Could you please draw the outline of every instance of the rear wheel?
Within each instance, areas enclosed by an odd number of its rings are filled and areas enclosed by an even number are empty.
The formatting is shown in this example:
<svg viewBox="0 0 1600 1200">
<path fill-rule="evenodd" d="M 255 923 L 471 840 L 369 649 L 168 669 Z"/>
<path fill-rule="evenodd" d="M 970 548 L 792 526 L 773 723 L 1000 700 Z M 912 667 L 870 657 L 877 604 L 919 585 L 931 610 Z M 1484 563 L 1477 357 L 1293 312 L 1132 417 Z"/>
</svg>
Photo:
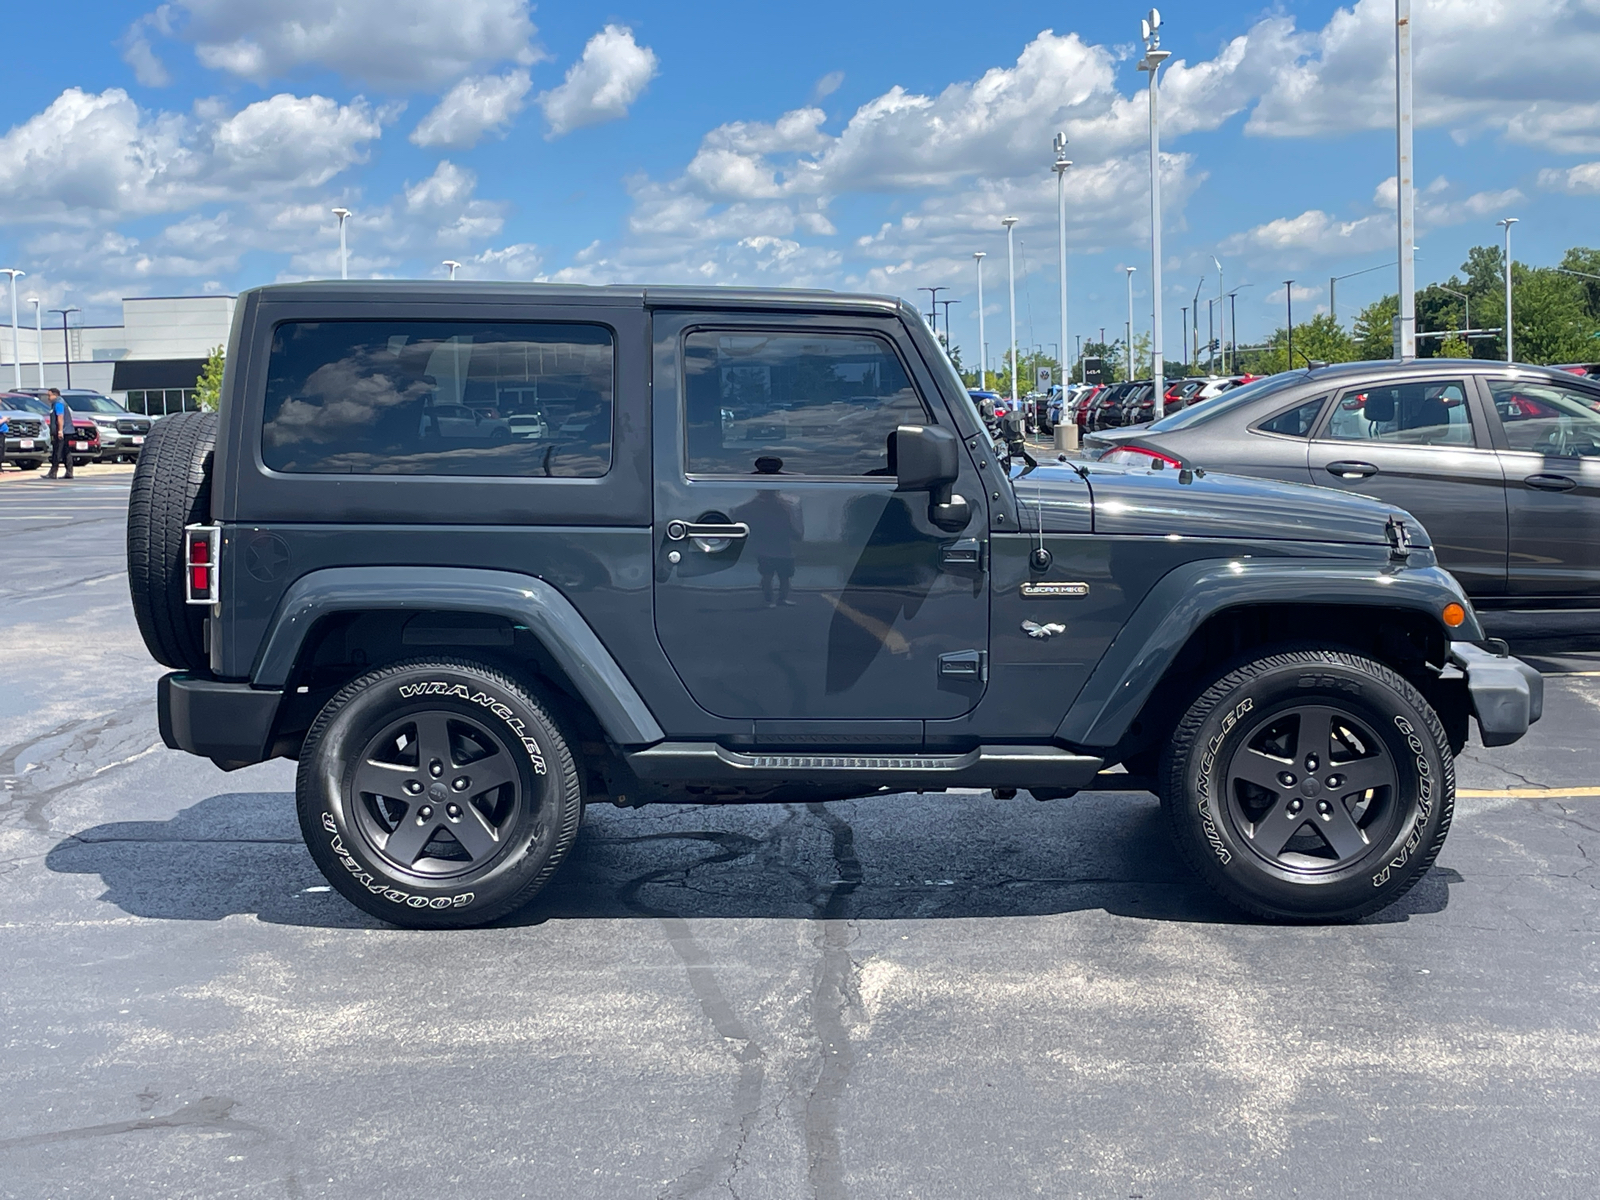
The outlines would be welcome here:
<svg viewBox="0 0 1600 1200">
<path fill-rule="evenodd" d="M 1403 895 L 1425 873 L 1443 845 L 1453 809 L 1454 773 L 1446 736 L 1437 715 L 1415 688 L 1388 668 L 1354 654 L 1306 650 L 1267 657 L 1227 673 L 1201 694 L 1180 723 L 1161 760 L 1162 800 L 1179 847 L 1196 870 L 1225 898 L 1251 912 L 1272 918 L 1352 920 L 1379 910 Z"/>
<path fill-rule="evenodd" d="M 549 707 L 521 684 L 491 668 L 460 659 L 403 662 L 371 672 L 346 686 L 324 708 L 304 741 L 297 781 L 297 810 L 308 849 L 331 884 L 360 908 L 390 923 L 411 928 L 456 928 L 480 925 L 526 905 L 556 870 L 576 838 L 582 810 L 579 776 L 567 741 Z"/>
</svg>

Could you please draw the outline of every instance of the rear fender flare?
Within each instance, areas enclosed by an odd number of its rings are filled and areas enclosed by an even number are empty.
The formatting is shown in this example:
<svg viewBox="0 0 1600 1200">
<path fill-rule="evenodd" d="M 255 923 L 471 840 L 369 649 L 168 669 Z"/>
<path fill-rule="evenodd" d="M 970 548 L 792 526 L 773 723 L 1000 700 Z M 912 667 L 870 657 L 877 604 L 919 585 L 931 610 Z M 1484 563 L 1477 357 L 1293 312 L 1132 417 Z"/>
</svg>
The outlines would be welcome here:
<svg viewBox="0 0 1600 1200">
<path fill-rule="evenodd" d="M 1438 567 L 1412 569 L 1373 564 L 1292 559 L 1254 561 L 1243 559 L 1194 561 L 1167 574 L 1146 595 L 1112 643 L 1056 730 L 1055 738 L 1070 746 L 1110 748 L 1121 740 L 1191 636 L 1211 617 L 1229 608 L 1266 605 L 1337 605 L 1418 611 L 1437 623 L 1445 640 L 1480 640 L 1485 637 L 1458 582 Z M 1468 614 L 1466 623 L 1453 631 L 1445 628 L 1440 613 L 1451 601 L 1461 604 Z"/>
<path fill-rule="evenodd" d="M 271 622 L 270 633 L 251 671 L 251 682 L 255 687 L 284 689 L 309 631 L 324 617 L 343 612 L 383 610 L 452 611 L 499 615 L 528 628 L 561 668 L 611 739 L 622 746 L 638 746 L 660 741 L 666 736 L 645 702 L 596 634 L 566 597 L 544 580 L 522 573 L 482 569 L 374 566 L 319 569 L 301 577 L 286 591 Z"/>
</svg>

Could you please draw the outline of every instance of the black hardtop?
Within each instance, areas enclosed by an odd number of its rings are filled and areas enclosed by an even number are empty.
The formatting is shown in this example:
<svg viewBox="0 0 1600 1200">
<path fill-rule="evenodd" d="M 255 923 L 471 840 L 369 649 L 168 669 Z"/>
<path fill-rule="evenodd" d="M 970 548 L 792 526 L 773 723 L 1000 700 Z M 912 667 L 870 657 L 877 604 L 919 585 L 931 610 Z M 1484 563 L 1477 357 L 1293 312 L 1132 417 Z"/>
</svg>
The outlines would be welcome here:
<svg viewBox="0 0 1600 1200">
<path fill-rule="evenodd" d="M 460 303 L 475 304 L 544 303 L 554 306 L 637 306 L 649 308 L 700 308 L 766 310 L 799 309 L 918 316 L 914 307 L 898 297 L 814 289 L 629 285 L 588 285 L 503 281 L 389 280 L 352 280 L 271 284 L 241 292 L 240 302 Z"/>
</svg>

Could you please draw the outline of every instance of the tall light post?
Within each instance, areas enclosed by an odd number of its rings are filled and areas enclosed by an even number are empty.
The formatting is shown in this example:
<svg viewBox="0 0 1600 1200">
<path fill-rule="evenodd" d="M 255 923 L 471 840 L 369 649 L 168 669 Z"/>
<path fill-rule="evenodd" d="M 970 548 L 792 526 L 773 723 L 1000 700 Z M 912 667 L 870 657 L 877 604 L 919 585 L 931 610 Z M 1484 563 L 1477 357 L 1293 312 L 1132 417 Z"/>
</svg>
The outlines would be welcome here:
<svg viewBox="0 0 1600 1200">
<path fill-rule="evenodd" d="M 1133 344 L 1132 340 L 1133 322 L 1133 276 L 1136 270 L 1134 266 L 1125 267 L 1127 282 L 1127 307 L 1126 362 L 1127 379 L 1130 383 L 1135 377 L 1133 371 Z"/>
<path fill-rule="evenodd" d="M 62 309 L 51 309 L 51 313 L 59 313 L 62 317 L 62 322 L 64 349 L 64 362 L 66 377 L 66 388 L 71 389 L 70 362 L 70 342 L 68 330 L 68 314 L 81 311 L 75 305 Z"/>
<path fill-rule="evenodd" d="M 1399 263 L 1387 263 L 1329 278 L 1329 301 L 1330 317 L 1337 323 L 1336 296 L 1336 286 L 1337 282 L 1371 272 L 1397 266 Z"/>
<path fill-rule="evenodd" d="M 1138 68 L 1149 73 L 1149 132 L 1150 140 L 1152 295 L 1152 375 L 1154 390 L 1154 418 L 1160 420 L 1164 415 L 1165 386 L 1162 305 L 1161 197 L 1159 169 L 1159 127 L 1157 79 L 1159 68 L 1171 53 L 1160 49 L 1159 27 L 1161 18 L 1158 10 L 1152 8 L 1141 24 L 1146 53 Z"/>
<path fill-rule="evenodd" d="M 938 305 L 937 292 L 941 290 L 949 290 L 945 285 L 933 287 L 920 287 L 916 290 L 930 291 L 930 326 L 936 338 L 938 331 Z"/>
<path fill-rule="evenodd" d="M 1065 156 L 1067 141 L 1064 132 L 1057 132 L 1054 143 L 1056 156 L 1053 167 L 1058 183 L 1058 219 L 1060 298 L 1060 330 L 1062 353 L 1062 387 L 1067 387 L 1071 382 L 1071 367 L 1066 360 L 1067 352 L 1071 344 L 1068 335 L 1068 289 L 1065 197 L 1064 185 L 1066 172 L 1073 164 Z"/>
<path fill-rule="evenodd" d="M 1511 225 L 1518 222 L 1519 218 L 1506 218 L 1496 223 L 1505 229 L 1503 264 L 1504 273 L 1505 309 L 1506 362 L 1514 362 L 1513 349 L 1513 325 L 1511 251 L 1510 247 Z"/>
<path fill-rule="evenodd" d="M 1395 0 L 1395 27 L 1397 62 L 1396 83 L 1397 180 L 1398 292 L 1399 309 L 1394 330 L 1394 357 L 1406 362 L 1415 358 L 1415 286 L 1414 259 L 1415 225 L 1413 179 L 1413 134 L 1410 0 Z"/>
<path fill-rule="evenodd" d="M 1224 307 L 1224 274 L 1222 265 L 1216 256 L 1212 256 L 1219 275 L 1217 296 L 1218 350 L 1223 375 L 1228 373 L 1229 361 L 1226 349 L 1227 332 L 1226 325 L 1226 311 Z"/>
<path fill-rule="evenodd" d="M 449 269 L 449 279 L 453 281 L 456 277 L 456 273 L 461 263 L 455 260 L 444 260 L 442 264 Z"/>
<path fill-rule="evenodd" d="M 935 305 L 943 308 L 943 316 L 945 327 L 944 344 L 948 354 L 951 347 L 951 333 L 950 316 L 948 310 L 951 305 L 962 302 L 958 299 L 948 299 L 941 301 L 936 301 Z"/>
<path fill-rule="evenodd" d="M 348 259 L 345 224 L 347 219 L 352 215 L 350 210 L 340 207 L 335 207 L 330 211 L 338 218 L 339 224 L 340 260 L 341 280 L 348 280 Z"/>
<path fill-rule="evenodd" d="M 1186 369 L 1192 366 L 1189 353 L 1189 335 L 1188 316 L 1189 310 L 1188 306 L 1181 306 L 1182 333 L 1184 344 L 1184 362 Z"/>
<path fill-rule="evenodd" d="M 974 252 L 977 280 L 978 330 L 979 350 L 979 376 L 978 385 L 980 390 L 987 390 L 987 349 L 984 312 L 982 260 L 986 257 L 986 252 Z"/>
<path fill-rule="evenodd" d="M 42 299 L 38 297 L 30 297 L 29 302 L 33 304 L 35 308 L 36 342 L 36 353 L 38 376 L 36 385 L 40 388 L 44 387 L 43 354 L 42 347 Z"/>
<path fill-rule="evenodd" d="M 1293 331 L 1292 310 L 1292 288 L 1295 281 L 1291 279 L 1284 281 L 1286 290 L 1287 355 L 1287 369 L 1292 370 L 1293 347 L 1292 336 Z"/>
<path fill-rule="evenodd" d="M 1254 284 L 1246 283 L 1238 286 L 1226 294 L 1229 301 L 1229 313 L 1228 320 L 1232 335 L 1230 361 L 1234 369 L 1237 370 L 1237 336 L 1236 299 L 1238 292 L 1244 290 Z"/>
<path fill-rule="evenodd" d="M 10 278 L 11 317 L 15 387 L 19 389 L 22 385 L 20 363 L 20 340 L 18 326 L 17 296 L 16 281 L 18 277 L 27 273 L 16 268 L 0 268 L 0 272 L 8 274 Z"/>
<path fill-rule="evenodd" d="M 1012 412 L 1016 410 L 1018 397 L 1017 390 L 1017 376 L 1018 372 L 1017 351 L 1014 255 L 1014 227 L 1018 222 L 1018 217 L 1006 216 L 1001 222 L 1007 233 L 1009 306 L 1010 314 L 1010 365 Z"/>
<path fill-rule="evenodd" d="M 1198 281 L 1192 301 L 1193 324 L 1192 328 L 1193 350 L 1193 364 L 1198 366 L 1198 321 L 1199 315 L 1198 300 L 1205 278 L 1203 274 Z"/>
</svg>

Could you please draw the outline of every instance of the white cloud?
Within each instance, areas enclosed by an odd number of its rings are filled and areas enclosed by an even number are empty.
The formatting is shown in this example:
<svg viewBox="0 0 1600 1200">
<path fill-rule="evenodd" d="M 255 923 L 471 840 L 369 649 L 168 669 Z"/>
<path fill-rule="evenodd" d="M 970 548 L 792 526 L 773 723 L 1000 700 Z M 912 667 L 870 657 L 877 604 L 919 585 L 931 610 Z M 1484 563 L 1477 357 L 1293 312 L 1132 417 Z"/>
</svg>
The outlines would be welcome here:
<svg viewBox="0 0 1600 1200">
<path fill-rule="evenodd" d="M 588 40 L 580 60 L 569 68 L 561 85 L 540 95 L 539 100 L 550 127 L 548 137 L 558 137 L 576 129 L 622 118 L 658 71 L 658 58 L 650 48 L 637 45 L 631 29 L 610 23 Z"/>
<path fill-rule="evenodd" d="M 178 36 L 195 43 L 195 53 L 203 65 L 261 83 L 305 69 L 329 70 L 371 86 L 405 91 L 442 84 L 488 64 L 510 60 L 526 67 L 543 56 L 532 41 L 536 31 L 527 0 L 362 0 L 274 0 L 272 4 L 242 3 L 238 0 L 177 0 L 165 10 L 182 9 L 188 19 L 176 25 Z"/>
<path fill-rule="evenodd" d="M 495 133 L 503 136 L 511 121 L 524 107 L 524 98 L 531 87 L 530 74 L 525 70 L 515 70 L 506 74 L 468 77 L 456 84 L 422 120 L 410 136 L 410 140 L 418 146 L 457 149 L 471 148 L 486 134 Z"/>
<path fill-rule="evenodd" d="M 1544 169 L 1539 173 L 1538 182 L 1541 189 L 1577 195 L 1589 195 L 1600 194 L 1600 162 L 1587 162 L 1564 169 Z"/>
<path fill-rule="evenodd" d="M 170 33 L 170 6 L 163 5 L 158 9 L 134 22 L 125 33 L 121 43 L 124 61 L 134 70 L 136 79 L 140 84 L 151 87 L 164 87 L 170 83 L 170 75 L 150 44 L 150 29 L 162 34 Z"/>
<path fill-rule="evenodd" d="M 1504 130 L 1519 140 L 1556 150 L 1573 135 L 1592 141 L 1577 115 L 1593 97 L 1593 65 L 1600 50 L 1600 16 L 1591 0 L 1415 0 L 1412 11 L 1415 118 L 1418 127 L 1447 126 L 1464 139 L 1476 132 Z M 1339 8 L 1320 32 L 1296 34 L 1245 128 L 1249 133 L 1302 138 L 1393 126 L 1394 114 L 1394 6 L 1391 0 L 1359 0 L 1350 8 Z"/>
<path fill-rule="evenodd" d="M 842 84 L 845 78 L 845 73 L 841 69 L 830 72 L 818 79 L 812 90 L 812 101 L 820 100 L 834 93 Z"/>
</svg>

